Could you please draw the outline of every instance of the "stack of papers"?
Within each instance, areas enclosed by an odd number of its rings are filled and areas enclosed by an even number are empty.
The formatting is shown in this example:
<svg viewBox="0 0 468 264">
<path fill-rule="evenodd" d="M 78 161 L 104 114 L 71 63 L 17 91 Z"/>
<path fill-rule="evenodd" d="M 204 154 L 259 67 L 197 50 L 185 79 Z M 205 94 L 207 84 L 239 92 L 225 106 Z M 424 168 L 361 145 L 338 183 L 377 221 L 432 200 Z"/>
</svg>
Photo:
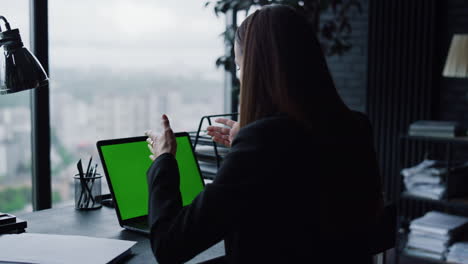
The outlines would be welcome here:
<svg viewBox="0 0 468 264">
<path fill-rule="evenodd" d="M 447 247 L 450 241 L 450 237 L 446 236 L 440 236 L 433 234 L 429 234 L 415 231 L 411 231 L 408 237 L 407 248 L 407 252 L 414 255 L 423 256 L 440 260 L 442 260 L 447 249 Z"/>
<path fill-rule="evenodd" d="M 407 253 L 414 255 L 432 258 L 439 260 L 444 260 L 449 246 L 455 239 L 467 229 L 468 225 L 468 217 L 457 216 L 435 211 L 432 211 L 427 213 L 423 216 L 412 221 L 410 225 L 410 231 L 406 248 Z"/>
<path fill-rule="evenodd" d="M 449 249 L 449 251 L 447 257 L 447 261 L 453 263 L 468 264 L 468 241 L 464 241 L 466 242 L 458 242 L 453 244 Z"/>
<path fill-rule="evenodd" d="M 131 249 L 137 242 L 120 240 L 78 236 L 53 235 L 24 233 L 17 235 L 0 235 L 0 263 L 37 263 L 60 264 L 79 264 L 83 263 L 94 264 L 98 264 L 115 263 L 127 256 L 131 253 Z"/>
<path fill-rule="evenodd" d="M 464 136 L 466 135 L 466 131 L 458 122 L 450 121 L 421 120 L 419 120 L 410 124 L 408 134 L 412 136 L 417 136 L 440 137 L 449 137 Z"/>
<path fill-rule="evenodd" d="M 213 180 L 215 177 L 217 173 L 218 169 L 216 163 L 203 161 L 200 160 L 198 163 L 202 174 L 204 179 L 209 179 Z"/>
<path fill-rule="evenodd" d="M 426 198 L 435 199 L 440 199 L 445 195 L 446 188 L 442 181 L 442 176 L 446 175 L 448 171 L 446 168 L 440 168 L 436 167 L 438 161 L 432 160 L 425 160 L 417 165 L 413 167 L 404 169 L 401 172 L 405 186 L 408 193 L 418 196 Z"/>
</svg>

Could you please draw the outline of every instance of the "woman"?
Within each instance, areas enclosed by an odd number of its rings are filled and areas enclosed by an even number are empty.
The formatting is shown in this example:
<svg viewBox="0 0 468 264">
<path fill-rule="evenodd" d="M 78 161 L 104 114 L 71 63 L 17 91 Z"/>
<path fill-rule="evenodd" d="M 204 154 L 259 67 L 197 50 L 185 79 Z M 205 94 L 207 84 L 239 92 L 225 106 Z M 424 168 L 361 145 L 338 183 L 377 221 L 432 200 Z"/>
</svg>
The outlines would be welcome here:
<svg viewBox="0 0 468 264">
<path fill-rule="evenodd" d="M 186 261 L 224 239 L 226 251 L 224 263 L 370 263 L 368 227 L 373 224 L 382 207 L 381 190 L 370 125 L 365 117 L 349 110 L 337 94 L 318 41 L 312 28 L 303 17 L 291 8 L 280 5 L 265 6 L 248 17 L 238 29 L 235 46 L 236 62 L 240 69 L 241 80 L 240 103 L 240 123 L 224 119 L 217 120 L 231 128 L 209 127 L 209 133 L 215 141 L 231 146 L 231 151 L 225 158 L 214 181 L 188 206 L 182 207 L 179 186 L 178 166 L 175 159 L 176 143 L 167 116 L 162 117 L 164 133 L 159 136 L 147 131 L 149 145 L 154 162 L 148 172 L 149 192 L 149 219 L 152 249 L 159 263 L 178 263 Z"/>
</svg>

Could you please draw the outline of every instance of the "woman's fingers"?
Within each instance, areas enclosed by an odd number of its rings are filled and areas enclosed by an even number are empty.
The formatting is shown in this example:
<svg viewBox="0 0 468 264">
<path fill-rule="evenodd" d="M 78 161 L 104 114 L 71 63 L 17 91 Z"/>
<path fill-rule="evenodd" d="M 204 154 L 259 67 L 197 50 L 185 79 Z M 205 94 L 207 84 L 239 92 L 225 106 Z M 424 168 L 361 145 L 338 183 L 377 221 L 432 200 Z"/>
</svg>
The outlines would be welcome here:
<svg viewBox="0 0 468 264">
<path fill-rule="evenodd" d="M 152 154 L 156 154 L 155 153 L 154 149 L 152 145 L 149 144 L 147 145 L 149 149 Z"/>
<path fill-rule="evenodd" d="M 227 140 L 229 139 L 229 135 L 224 134 L 217 132 L 208 132 L 206 133 L 212 137 L 214 137 L 222 139 Z"/>
<path fill-rule="evenodd" d="M 230 141 L 231 129 L 238 123 L 234 121 L 226 118 L 218 118 L 214 120 L 216 121 L 215 122 L 228 126 L 226 127 L 212 126 L 208 126 L 207 129 L 207 134 L 211 136 L 215 142 L 228 146 L 232 145 Z"/>
<path fill-rule="evenodd" d="M 156 134 L 151 130 L 147 130 L 146 132 L 145 130 L 145 135 L 149 137 L 153 136 L 154 135 Z"/>
<path fill-rule="evenodd" d="M 222 127 L 214 126 L 209 126 L 207 129 L 208 132 L 215 132 L 223 134 L 229 135 L 230 131 L 230 130 L 231 129 Z"/>
<path fill-rule="evenodd" d="M 158 139 L 160 143 L 157 143 L 156 152 L 157 154 L 170 153 L 174 155 L 176 154 L 176 150 L 177 146 L 176 139 L 172 129 L 168 118 L 167 115 L 163 114 L 161 118 L 161 123 L 164 131 L 160 138 Z"/>
<path fill-rule="evenodd" d="M 214 142 L 224 145 L 228 147 L 230 147 L 230 141 L 228 140 L 216 137 L 214 137 L 212 138 Z"/>
<path fill-rule="evenodd" d="M 152 138 L 148 137 L 146 140 L 146 141 L 149 145 L 153 145 L 154 141 L 153 142 Z"/>
<path fill-rule="evenodd" d="M 151 152 L 150 159 L 154 161 L 156 158 L 165 153 L 170 153 L 175 155 L 177 146 L 176 140 L 167 115 L 163 114 L 161 117 L 161 125 L 163 129 L 162 133 L 157 135 L 150 130 L 145 131 L 145 135 L 149 137 L 146 140 L 148 144 L 147 146 Z"/>
<path fill-rule="evenodd" d="M 168 118 L 167 115 L 163 114 L 162 117 L 162 126 L 164 130 L 164 133 L 166 136 L 171 138 L 175 136 L 174 135 L 172 128 L 170 127 L 170 123 Z"/>
<path fill-rule="evenodd" d="M 146 131 L 145 130 L 145 135 L 148 136 L 147 143 L 148 141 L 148 143 L 153 145 L 156 140 L 157 136 L 155 133 L 150 130 Z"/>
<path fill-rule="evenodd" d="M 171 129 L 169 120 L 167 116 L 168 115 L 163 114 L 162 117 L 162 125 L 163 129 Z"/>
<path fill-rule="evenodd" d="M 216 132 L 208 132 L 208 133 L 212 138 L 213 141 L 217 143 L 219 143 L 225 145 L 229 147 L 231 144 L 230 140 L 228 135 L 224 135 Z"/>
<path fill-rule="evenodd" d="M 230 119 L 224 118 L 218 118 L 214 120 L 216 121 L 215 122 L 226 125 L 227 126 L 232 128 L 236 123 L 237 122 Z"/>
</svg>

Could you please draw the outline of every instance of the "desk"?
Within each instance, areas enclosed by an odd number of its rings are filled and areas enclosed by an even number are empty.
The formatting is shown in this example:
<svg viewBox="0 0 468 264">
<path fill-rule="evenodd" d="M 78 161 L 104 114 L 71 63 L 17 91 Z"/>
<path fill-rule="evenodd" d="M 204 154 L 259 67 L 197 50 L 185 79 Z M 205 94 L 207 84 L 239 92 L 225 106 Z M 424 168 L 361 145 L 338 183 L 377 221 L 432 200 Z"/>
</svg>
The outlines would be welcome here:
<svg viewBox="0 0 468 264">
<path fill-rule="evenodd" d="M 146 237 L 137 233 L 122 229 L 119 225 L 114 209 L 104 207 L 100 209 L 89 211 L 81 211 L 75 210 L 73 206 L 66 206 L 66 207 L 44 210 L 31 213 L 17 214 L 18 217 L 27 221 L 28 225 L 26 232 L 33 233 L 71 235 L 77 235 L 137 241 L 138 242 L 132 249 L 134 255 L 126 260 L 125 263 L 157 263 L 152 253 L 149 241 Z M 187 263 L 196 263 L 214 258 L 225 254 L 224 243 L 220 242 L 197 256 Z"/>
</svg>

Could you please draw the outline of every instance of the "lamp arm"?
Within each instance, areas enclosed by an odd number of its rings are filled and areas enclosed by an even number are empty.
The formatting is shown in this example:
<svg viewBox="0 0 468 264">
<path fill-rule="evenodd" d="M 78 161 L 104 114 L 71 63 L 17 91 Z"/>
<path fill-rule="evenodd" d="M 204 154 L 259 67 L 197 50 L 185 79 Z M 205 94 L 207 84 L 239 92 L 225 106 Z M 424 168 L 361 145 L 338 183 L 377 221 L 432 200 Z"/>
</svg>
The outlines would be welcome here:
<svg viewBox="0 0 468 264">
<path fill-rule="evenodd" d="M 0 15 L 0 20 L 3 20 L 6 28 L 6 32 L 7 31 L 11 30 L 10 25 L 6 18 L 5 17 Z M 12 40 L 11 38 L 3 36 L 3 38 L 0 38 L 0 47 Z M 0 25 L 0 34 L 2 31 L 2 29 Z"/>
<path fill-rule="evenodd" d="M 0 16 L 0 20 L 3 20 L 6 28 L 7 30 L 11 30 L 10 25 L 7 20 L 4 16 Z M 0 28 L 0 33 L 2 30 L 0 26 Z"/>
</svg>

